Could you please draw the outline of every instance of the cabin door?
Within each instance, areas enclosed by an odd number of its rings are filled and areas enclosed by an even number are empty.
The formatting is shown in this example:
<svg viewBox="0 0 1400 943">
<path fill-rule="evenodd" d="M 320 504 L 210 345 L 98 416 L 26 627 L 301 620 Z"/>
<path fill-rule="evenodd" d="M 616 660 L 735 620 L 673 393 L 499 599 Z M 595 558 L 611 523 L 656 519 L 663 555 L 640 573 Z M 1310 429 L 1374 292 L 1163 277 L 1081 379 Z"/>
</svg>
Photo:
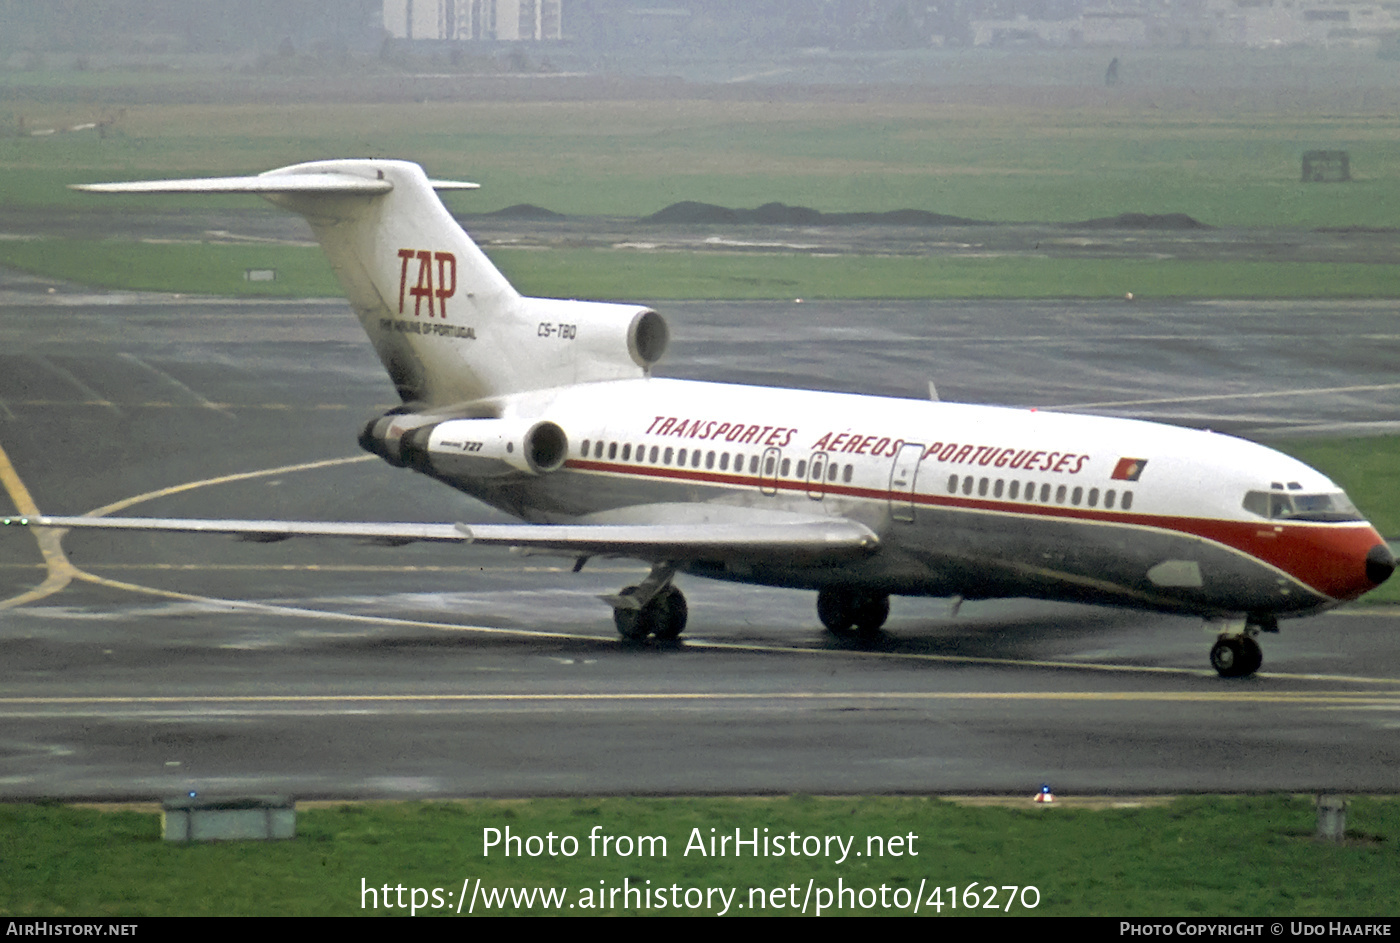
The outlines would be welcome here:
<svg viewBox="0 0 1400 943">
<path fill-rule="evenodd" d="M 924 448 L 921 444 L 905 443 L 894 458 L 891 472 L 889 488 L 890 511 L 894 520 L 913 523 L 915 517 L 915 509 L 914 498 L 918 469 Z"/>
</svg>

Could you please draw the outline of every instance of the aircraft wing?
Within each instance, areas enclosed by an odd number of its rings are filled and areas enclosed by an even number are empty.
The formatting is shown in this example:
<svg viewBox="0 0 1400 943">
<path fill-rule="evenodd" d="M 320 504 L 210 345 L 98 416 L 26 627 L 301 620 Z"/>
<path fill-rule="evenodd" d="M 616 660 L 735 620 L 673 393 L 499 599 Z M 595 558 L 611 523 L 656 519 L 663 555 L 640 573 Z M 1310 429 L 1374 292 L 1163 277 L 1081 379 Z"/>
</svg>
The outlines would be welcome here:
<svg viewBox="0 0 1400 943">
<path fill-rule="evenodd" d="M 4 518 L 0 525 L 15 526 L 224 534 L 258 542 L 275 542 L 295 537 L 349 538 L 394 545 L 419 541 L 507 546 L 567 556 L 620 556 L 652 561 L 665 560 L 675 562 L 705 559 L 765 559 L 777 554 L 833 561 L 866 555 L 879 548 L 879 538 L 869 527 L 847 519 L 795 515 L 770 516 L 748 523 L 732 520 L 684 521 L 665 523 L 503 524 L 480 525 L 430 523 L 331 522 L 39 516 Z"/>
</svg>

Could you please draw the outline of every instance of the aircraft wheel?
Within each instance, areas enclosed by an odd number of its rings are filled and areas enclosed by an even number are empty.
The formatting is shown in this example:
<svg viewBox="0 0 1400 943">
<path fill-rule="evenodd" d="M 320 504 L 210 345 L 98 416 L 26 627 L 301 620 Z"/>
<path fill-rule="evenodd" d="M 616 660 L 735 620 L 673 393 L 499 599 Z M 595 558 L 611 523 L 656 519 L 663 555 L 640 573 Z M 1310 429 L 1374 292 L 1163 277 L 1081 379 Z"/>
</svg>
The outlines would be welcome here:
<svg viewBox="0 0 1400 943">
<path fill-rule="evenodd" d="M 1244 664 L 1239 676 L 1248 676 L 1253 674 L 1261 667 L 1263 659 L 1262 649 L 1252 637 L 1245 636 L 1241 640 L 1242 655 L 1244 656 Z"/>
<path fill-rule="evenodd" d="M 1227 637 L 1219 639 L 1213 647 L 1210 654 L 1211 664 L 1221 677 L 1243 677 L 1253 674 L 1262 664 L 1262 651 L 1257 643 L 1250 637 Z"/>
<path fill-rule="evenodd" d="M 880 593 L 864 593 L 860 595 L 855 622 L 855 626 L 858 636 L 863 639 L 869 639 L 878 635 L 889 614 L 890 608 L 889 595 Z"/>
<path fill-rule="evenodd" d="M 683 593 L 674 586 L 668 586 L 649 602 L 645 609 L 651 613 L 655 637 L 662 640 L 673 640 L 681 634 L 685 627 L 688 615 L 688 607 Z"/>
<path fill-rule="evenodd" d="M 1210 659 L 1212 666 L 1221 677 L 1238 677 L 1237 667 L 1242 660 L 1243 653 L 1240 646 L 1238 638 L 1223 638 L 1218 640 L 1212 648 L 1210 654 Z"/>
<path fill-rule="evenodd" d="M 633 641 L 641 641 L 653 632 L 653 626 L 648 607 L 637 609 L 619 607 L 614 609 L 614 619 L 618 632 L 626 639 Z M 630 586 L 623 589 L 619 595 L 626 596 L 635 596 L 640 588 L 636 586 Z"/>
<path fill-rule="evenodd" d="M 870 639 L 878 634 L 889 614 L 889 598 L 887 594 L 850 589 L 831 588 L 820 591 L 817 602 L 818 616 L 828 630 L 839 637 L 848 637 L 853 633 L 861 639 Z"/>
<path fill-rule="evenodd" d="M 851 593 L 844 589 L 828 588 L 820 591 L 817 600 L 817 613 L 824 626 L 832 633 L 839 636 L 847 636 L 857 620 Z"/>
</svg>

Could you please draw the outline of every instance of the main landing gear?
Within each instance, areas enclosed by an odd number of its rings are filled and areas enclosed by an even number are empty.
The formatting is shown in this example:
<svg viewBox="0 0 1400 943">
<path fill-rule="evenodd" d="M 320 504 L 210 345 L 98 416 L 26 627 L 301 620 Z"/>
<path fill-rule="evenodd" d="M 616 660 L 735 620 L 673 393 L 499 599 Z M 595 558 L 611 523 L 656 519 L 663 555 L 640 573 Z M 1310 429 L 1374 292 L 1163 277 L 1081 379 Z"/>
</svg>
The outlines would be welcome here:
<svg viewBox="0 0 1400 943">
<path fill-rule="evenodd" d="M 868 640 L 877 636 L 889 613 L 889 595 L 873 591 L 837 587 L 820 590 L 817 600 L 817 613 L 823 624 L 832 634 L 843 638 L 856 637 L 862 640 Z"/>
<path fill-rule="evenodd" d="M 1223 632 L 1211 650 L 1210 657 L 1212 666 L 1221 677 L 1245 677 L 1253 674 L 1260 668 L 1263 658 L 1262 650 L 1255 637 L 1261 632 L 1278 632 L 1277 621 L 1273 616 L 1250 616 L 1240 632 Z"/>
<path fill-rule="evenodd" d="M 671 583 L 676 567 L 666 564 L 657 564 L 641 585 L 625 587 L 618 595 L 601 597 L 613 607 L 615 624 L 622 637 L 630 641 L 641 641 L 652 635 L 661 640 L 675 640 L 687 625 L 688 609 L 684 594 Z"/>
</svg>

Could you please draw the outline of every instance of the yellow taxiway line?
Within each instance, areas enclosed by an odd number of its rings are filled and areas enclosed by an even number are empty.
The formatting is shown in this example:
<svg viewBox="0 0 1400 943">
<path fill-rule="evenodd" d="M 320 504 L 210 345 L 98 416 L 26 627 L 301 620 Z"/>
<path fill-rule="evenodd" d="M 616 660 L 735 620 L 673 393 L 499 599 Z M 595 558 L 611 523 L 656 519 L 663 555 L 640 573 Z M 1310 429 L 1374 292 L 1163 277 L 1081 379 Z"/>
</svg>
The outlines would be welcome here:
<svg viewBox="0 0 1400 943">
<path fill-rule="evenodd" d="M 203 596 L 125 582 L 92 574 L 71 564 L 60 545 L 64 530 L 32 527 L 48 574 L 40 586 L 0 602 L 0 610 L 19 607 L 58 593 L 76 579 L 116 590 L 208 605 L 232 611 L 252 611 L 290 617 L 501 636 L 612 643 L 612 639 L 583 633 L 480 626 L 347 613 Z M 1099 671 L 1134 674 L 1210 677 L 1215 673 L 1202 669 L 1106 664 L 1087 662 L 1034 660 L 884 651 L 844 647 L 839 648 L 715 641 L 692 638 L 677 643 L 689 648 L 774 653 L 795 653 L 937 663 Z M 154 499 L 217 485 L 375 460 L 374 456 L 364 455 L 296 464 L 214 477 L 146 492 L 94 509 L 87 516 L 105 516 Z M 0 447 L 0 481 L 20 515 L 39 516 L 41 512 L 5 453 Z M 1260 673 L 1259 678 L 1337 683 L 1400 685 L 1400 679 L 1337 675 L 1270 673 Z M 1242 691 L 1221 695 L 1238 699 Z"/>
</svg>

